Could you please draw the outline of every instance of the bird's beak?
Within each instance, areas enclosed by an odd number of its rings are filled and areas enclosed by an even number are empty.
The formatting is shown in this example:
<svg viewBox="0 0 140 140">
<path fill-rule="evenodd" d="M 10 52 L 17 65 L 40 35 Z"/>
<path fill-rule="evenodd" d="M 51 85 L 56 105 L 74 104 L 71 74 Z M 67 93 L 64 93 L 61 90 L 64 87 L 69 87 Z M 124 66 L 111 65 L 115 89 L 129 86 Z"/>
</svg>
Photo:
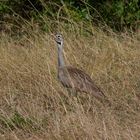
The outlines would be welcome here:
<svg viewBox="0 0 140 140">
<path fill-rule="evenodd" d="M 53 39 L 55 39 L 55 35 L 52 33 L 50 34 Z"/>
</svg>

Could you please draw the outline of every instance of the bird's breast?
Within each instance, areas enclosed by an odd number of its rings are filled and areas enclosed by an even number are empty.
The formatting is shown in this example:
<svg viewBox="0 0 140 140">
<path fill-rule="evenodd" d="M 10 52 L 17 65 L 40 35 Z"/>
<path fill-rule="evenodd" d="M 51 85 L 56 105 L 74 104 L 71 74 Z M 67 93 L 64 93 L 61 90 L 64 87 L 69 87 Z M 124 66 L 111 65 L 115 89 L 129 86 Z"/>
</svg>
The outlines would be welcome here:
<svg viewBox="0 0 140 140">
<path fill-rule="evenodd" d="M 72 87 L 72 86 L 69 74 L 68 73 L 68 72 L 60 69 L 58 72 L 58 78 L 61 83 L 66 87 Z"/>
</svg>

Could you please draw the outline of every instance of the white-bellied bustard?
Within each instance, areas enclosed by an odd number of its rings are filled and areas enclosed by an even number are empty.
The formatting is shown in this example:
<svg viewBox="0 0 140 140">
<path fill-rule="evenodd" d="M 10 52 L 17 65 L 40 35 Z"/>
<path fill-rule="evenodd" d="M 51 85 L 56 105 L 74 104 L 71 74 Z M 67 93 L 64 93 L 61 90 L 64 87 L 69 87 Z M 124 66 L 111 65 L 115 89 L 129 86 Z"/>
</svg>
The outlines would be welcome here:
<svg viewBox="0 0 140 140">
<path fill-rule="evenodd" d="M 83 71 L 79 69 L 69 66 L 65 66 L 64 60 L 63 57 L 63 38 L 61 34 L 56 34 L 55 39 L 56 43 L 57 41 L 58 55 L 58 77 L 60 81 L 63 85 L 65 87 L 74 89 L 76 91 L 88 93 L 92 94 L 95 97 L 102 100 L 106 98 L 106 97 L 99 87 L 98 87 L 90 77 L 90 76 Z"/>
</svg>

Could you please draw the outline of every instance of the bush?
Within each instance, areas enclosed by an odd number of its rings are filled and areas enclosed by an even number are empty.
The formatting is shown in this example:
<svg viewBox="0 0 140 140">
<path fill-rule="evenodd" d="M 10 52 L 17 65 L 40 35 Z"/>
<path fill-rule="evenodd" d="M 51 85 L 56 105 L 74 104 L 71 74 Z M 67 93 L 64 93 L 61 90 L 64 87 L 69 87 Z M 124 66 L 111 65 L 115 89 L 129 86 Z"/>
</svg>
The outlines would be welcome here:
<svg viewBox="0 0 140 140">
<path fill-rule="evenodd" d="M 101 3 L 98 3 L 96 7 L 102 17 L 107 24 L 113 28 L 117 29 L 118 30 L 123 30 L 121 29 L 128 27 L 126 28 L 131 28 L 136 29 L 139 24 L 138 23 L 139 19 L 140 21 L 140 2 L 138 0 L 128 1 L 116 0 L 118 1 L 105 1 Z M 95 17 L 97 18 L 96 15 Z M 101 21 L 101 18 L 100 19 Z"/>
<path fill-rule="evenodd" d="M 19 15 L 24 18 L 30 19 L 32 17 L 33 13 L 36 13 L 36 10 L 41 11 L 42 11 L 43 7 L 41 4 L 41 1 L 39 0 L 14 0 L 10 1 L 12 0 L 9 0 L 1 2 L 0 7 L 0 9 L 2 13 L 2 17 L 6 14 L 13 14 L 17 13 L 15 14 Z"/>
<path fill-rule="evenodd" d="M 55 19 L 57 18 L 58 10 L 63 9 L 60 14 L 64 17 L 68 17 L 72 18 L 75 22 L 82 20 L 87 21 L 89 20 L 95 23 L 105 23 L 114 29 L 117 30 L 121 31 L 125 28 L 131 28 L 135 29 L 138 28 L 139 24 L 140 16 L 140 2 L 137 0 L 128 1 L 122 0 L 111 1 L 105 0 L 106 1 L 100 0 L 102 1 L 96 0 L 98 1 L 89 0 L 85 1 L 71 0 L 67 0 L 63 1 L 63 0 L 59 1 L 55 0 L 53 2 L 49 0 L 12 0 L 13 1 L 9 0 L 1 2 L 0 6 L 1 14 L 2 12 L 1 20 L 3 20 L 4 15 L 8 13 L 9 14 L 15 14 L 19 15 L 24 18 L 28 19 L 35 18 L 39 19 L 40 15 L 44 15 L 50 18 L 51 19 Z"/>
</svg>

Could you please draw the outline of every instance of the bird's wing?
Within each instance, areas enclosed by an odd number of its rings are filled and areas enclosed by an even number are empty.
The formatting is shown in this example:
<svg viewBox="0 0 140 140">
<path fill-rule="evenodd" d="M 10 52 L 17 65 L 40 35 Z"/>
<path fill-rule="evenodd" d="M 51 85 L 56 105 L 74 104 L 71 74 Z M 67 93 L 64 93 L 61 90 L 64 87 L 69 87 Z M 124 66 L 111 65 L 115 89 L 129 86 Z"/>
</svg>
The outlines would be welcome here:
<svg viewBox="0 0 140 140">
<path fill-rule="evenodd" d="M 105 96 L 98 86 L 97 86 L 88 74 L 87 74 L 83 71 L 79 69 L 68 66 L 66 66 L 66 68 L 72 80 L 76 82 L 74 83 L 79 83 L 80 87 L 81 85 L 81 91 L 83 87 L 83 91 L 85 86 L 86 88 L 86 90 L 92 90 L 96 92 L 100 92 L 103 96 Z"/>
</svg>

